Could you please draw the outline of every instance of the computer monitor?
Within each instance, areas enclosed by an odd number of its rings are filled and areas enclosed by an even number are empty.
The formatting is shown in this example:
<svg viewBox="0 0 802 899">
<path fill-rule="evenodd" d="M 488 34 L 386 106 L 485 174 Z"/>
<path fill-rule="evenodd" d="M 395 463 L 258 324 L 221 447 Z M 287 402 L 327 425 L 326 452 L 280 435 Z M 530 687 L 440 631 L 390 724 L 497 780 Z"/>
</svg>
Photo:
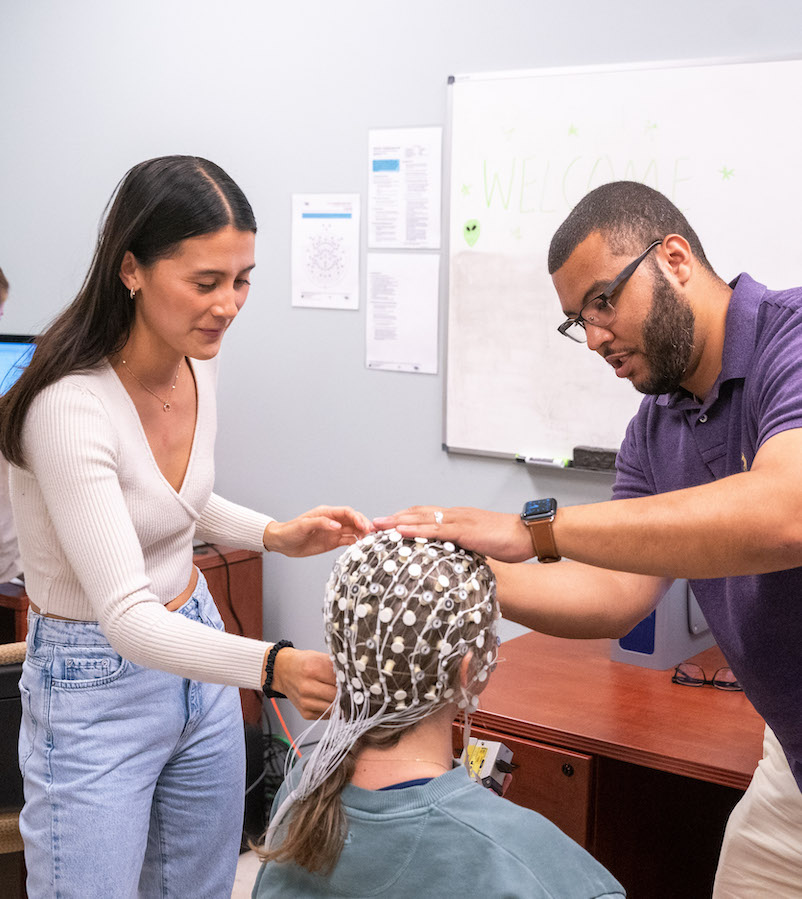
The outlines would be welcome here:
<svg viewBox="0 0 802 899">
<path fill-rule="evenodd" d="M 31 335 L 7 334 L 0 334 L 0 395 L 6 393 L 19 377 L 31 358 L 36 344 L 36 337 Z"/>
</svg>

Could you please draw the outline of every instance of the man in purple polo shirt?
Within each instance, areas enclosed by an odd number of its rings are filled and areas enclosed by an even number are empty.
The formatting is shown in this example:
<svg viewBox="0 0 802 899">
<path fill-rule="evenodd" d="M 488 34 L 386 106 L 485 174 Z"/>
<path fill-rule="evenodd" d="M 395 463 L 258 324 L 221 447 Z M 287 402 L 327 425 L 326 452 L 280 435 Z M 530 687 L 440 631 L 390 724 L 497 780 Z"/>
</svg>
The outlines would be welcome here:
<svg viewBox="0 0 802 899">
<path fill-rule="evenodd" d="M 698 237 L 678 209 L 658 191 L 630 181 L 601 186 L 583 198 L 556 232 L 549 250 L 549 268 L 567 320 L 558 330 L 594 351 L 646 396 L 618 453 L 614 501 L 557 509 L 552 499 L 527 504 L 524 517 L 462 508 L 416 507 L 375 522 L 379 527 L 396 526 L 405 535 L 439 536 L 503 561 L 492 563 L 505 616 L 542 632 L 568 637 L 621 637 L 653 610 L 673 578 L 688 578 L 712 631 L 750 700 L 767 722 L 764 756 L 749 788 L 729 820 L 713 897 L 802 897 L 802 476 L 802 288 L 772 292 L 744 273 L 728 286 L 710 267 Z M 542 561 L 573 560 L 559 565 L 519 565 L 534 554 Z"/>
</svg>

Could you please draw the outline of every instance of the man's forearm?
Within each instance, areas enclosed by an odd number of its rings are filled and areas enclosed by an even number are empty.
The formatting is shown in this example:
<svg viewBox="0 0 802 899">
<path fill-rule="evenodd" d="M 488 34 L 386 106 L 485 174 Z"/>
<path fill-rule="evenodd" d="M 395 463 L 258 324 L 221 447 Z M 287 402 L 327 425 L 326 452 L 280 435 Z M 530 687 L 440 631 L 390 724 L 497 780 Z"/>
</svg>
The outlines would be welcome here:
<svg viewBox="0 0 802 899">
<path fill-rule="evenodd" d="M 566 508 L 558 512 L 553 529 L 560 554 L 586 563 L 624 571 L 670 577 L 705 578 L 758 574 L 802 566 L 802 481 L 798 475 L 798 461 L 802 456 L 802 429 L 793 429 L 777 434 L 765 442 L 756 455 L 751 470 L 696 487 L 635 499 Z"/>
<path fill-rule="evenodd" d="M 504 617 L 538 631 L 560 637 L 582 638 L 617 637 L 624 635 L 650 612 L 670 584 L 668 580 L 601 569 L 566 560 L 549 564 L 512 564 L 489 560 L 497 580 L 498 597 Z"/>
<path fill-rule="evenodd" d="M 643 498 L 571 507 L 559 510 L 553 526 L 557 546 L 561 554 L 581 562 L 617 570 L 665 577 L 706 578 L 766 573 L 802 565 L 802 511 L 789 495 L 779 495 L 759 478 L 750 474 L 739 474 L 704 486 Z"/>
</svg>

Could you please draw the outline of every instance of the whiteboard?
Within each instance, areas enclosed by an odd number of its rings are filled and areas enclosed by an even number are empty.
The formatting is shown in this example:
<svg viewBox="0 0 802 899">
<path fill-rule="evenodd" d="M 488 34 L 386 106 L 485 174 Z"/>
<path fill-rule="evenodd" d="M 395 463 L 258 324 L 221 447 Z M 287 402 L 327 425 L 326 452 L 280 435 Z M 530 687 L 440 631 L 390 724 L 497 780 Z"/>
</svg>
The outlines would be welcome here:
<svg viewBox="0 0 802 899">
<path fill-rule="evenodd" d="M 455 76 L 449 83 L 448 268 L 448 332 L 445 443 L 449 450 L 568 458 L 577 444 L 617 448 L 642 397 L 594 353 L 556 333 L 563 317 L 547 268 L 548 245 L 554 232 L 580 198 L 602 183 L 623 179 L 643 182 L 663 192 L 683 211 L 698 234 L 714 270 L 728 282 L 744 270 L 773 289 L 802 284 L 802 177 L 802 121 L 795 104 L 802 81 L 802 60 L 660 63 Z"/>
</svg>

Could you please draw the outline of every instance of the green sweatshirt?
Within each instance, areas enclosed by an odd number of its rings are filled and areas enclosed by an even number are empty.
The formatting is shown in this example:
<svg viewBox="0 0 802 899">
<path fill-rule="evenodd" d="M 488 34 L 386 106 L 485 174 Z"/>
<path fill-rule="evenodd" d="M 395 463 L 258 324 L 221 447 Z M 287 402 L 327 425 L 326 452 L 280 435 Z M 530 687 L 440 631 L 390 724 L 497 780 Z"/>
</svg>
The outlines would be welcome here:
<svg viewBox="0 0 802 899">
<path fill-rule="evenodd" d="M 505 800 L 470 779 L 464 767 L 460 766 L 422 785 L 374 792 L 348 785 L 342 793 L 349 829 L 344 849 L 331 876 L 321 877 L 293 864 L 268 864 L 259 870 L 252 899 L 331 897 L 397 897 L 402 898 L 482 896 L 504 899 L 607 899 L 626 896 L 623 887 L 589 854 L 541 815 Z M 286 784 L 275 800 L 274 811 L 285 797 Z"/>
</svg>

